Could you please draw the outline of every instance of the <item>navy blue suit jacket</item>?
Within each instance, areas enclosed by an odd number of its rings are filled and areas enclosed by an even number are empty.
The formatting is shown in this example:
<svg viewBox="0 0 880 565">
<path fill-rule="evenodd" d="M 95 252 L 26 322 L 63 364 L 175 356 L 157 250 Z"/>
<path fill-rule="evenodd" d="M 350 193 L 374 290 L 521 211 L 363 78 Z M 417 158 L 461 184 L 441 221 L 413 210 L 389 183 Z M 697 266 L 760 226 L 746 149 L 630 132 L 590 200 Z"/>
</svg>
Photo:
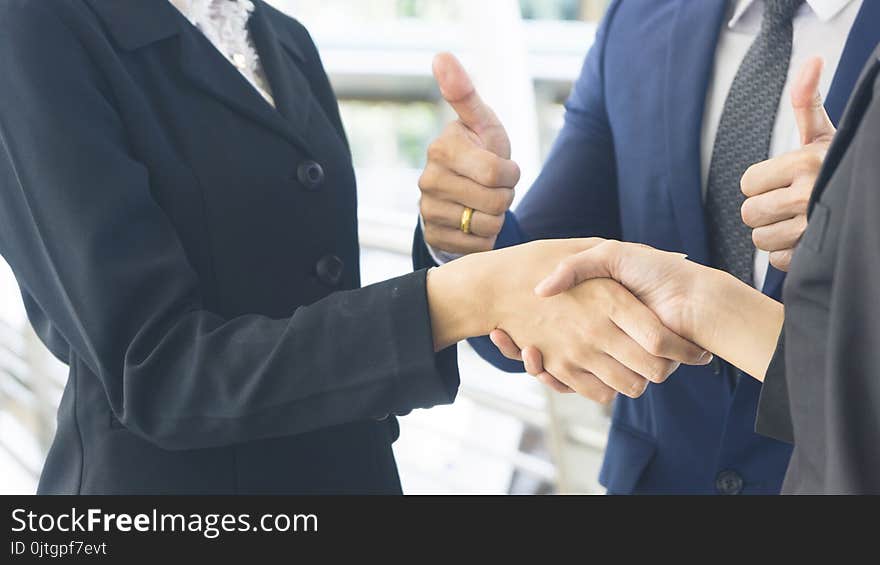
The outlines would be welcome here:
<svg viewBox="0 0 880 565">
<path fill-rule="evenodd" d="M 611 4 L 568 102 L 565 124 L 541 174 L 514 214 L 509 214 L 497 245 L 501 247 L 536 239 L 598 236 L 644 243 L 658 248 L 687 253 L 692 260 L 706 264 L 709 255 L 701 196 L 700 151 L 702 116 L 718 37 L 726 11 L 727 0 L 633 0 Z M 790 446 L 755 434 L 754 427 L 760 384 L 752 378 L 735 379 L 731 368 L 717 363 L 710 367 L 683 367 L 665 385 L 652 387 L 638 400 L 621 398 L 616 402 L 607 451 L 600 479 L 611 493 L 778 493 L 790 455 Z M 845 47 L 826 105 L 835 124 L 870 53 L 880 39 L 880 2 L 865 2 Z M 522 371 L 522 365 L 503 359 L 486 337 L 471 342 L 482 356 L 507 371 Z M 771 268 L 764 292 L 778 299 L 784 274 Z M 418 267 L 431 263 L 418 233 L 413 256 Z"/>
</svg>

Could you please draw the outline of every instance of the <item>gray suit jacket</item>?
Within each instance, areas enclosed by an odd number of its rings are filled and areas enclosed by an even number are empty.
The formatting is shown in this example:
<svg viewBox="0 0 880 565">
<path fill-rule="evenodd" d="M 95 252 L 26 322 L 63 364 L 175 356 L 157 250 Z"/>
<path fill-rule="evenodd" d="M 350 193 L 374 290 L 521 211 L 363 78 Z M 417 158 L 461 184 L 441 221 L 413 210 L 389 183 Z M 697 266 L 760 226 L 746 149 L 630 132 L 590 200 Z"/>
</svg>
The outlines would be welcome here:
<svg viewBox="0 0 880 565">
<path fill-rule="evenodd" d="M 797 250 L 784 290 L 786 314 L 784 338 L 767 375 L 758 415 L 757 431 L 796 444 L 783 489 L 784 493 L 880 493 L 880 305 L 880 116 L 880 51 L 878 47 L 865 69 L 847 110 L 816 186 L 811 204 L 809 226 Z"/>
</svg>

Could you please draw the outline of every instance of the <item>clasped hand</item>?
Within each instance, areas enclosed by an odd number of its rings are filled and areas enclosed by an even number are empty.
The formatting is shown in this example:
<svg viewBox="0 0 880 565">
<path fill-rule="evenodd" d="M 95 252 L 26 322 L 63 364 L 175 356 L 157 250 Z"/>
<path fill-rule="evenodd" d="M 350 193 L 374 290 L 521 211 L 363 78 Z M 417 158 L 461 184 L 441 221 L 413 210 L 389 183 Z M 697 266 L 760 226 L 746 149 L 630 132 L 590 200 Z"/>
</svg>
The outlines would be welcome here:
<svg viewBox="0 0 880 565">
<path fill-rule="evenodd" d="M 651 307 L 619 283 L 608 278 L 595 279 L 554 292 L 552 297 L 540 296 L 534 292 L 536 285 L 559 265 L 574 265 L 573 261 L 580 253 L 604 249 L 607 243 L 600 239 L 543 240 L 494 252 L 467 256 L 435 271 L 439 277 L 455 272 L 471 274 L 470 281 L 483 278 L 476 271 L 483 268 L 495 274 L 491 288 L 478 288 L 479 295 L 491 297 L 483 312 L 473 312 L 474 317 L 491 320 L 485 331 L 493 330 L 492 337 L 504 336 L 512 343 L 528 344 L 530 351 L 541 352 L 539 379 L 560 392 L 574 392 L 601 403 L 609 403 L 618 392 L 633 398 L 641 396 L 650 383 L 662 383 L 682 364 L 702 365 L 711 361 L 711 355 L 670 329 Z M 671 300 L 662 314 L 674 318 L 675 305 Z M 557 270 L 553 277 L 564 276 Z"/>
<path fill-rule="evenodd" d="M 782 305 L 729 274 L 689 261 L 681 254 L 660 251 L 643 245 L 613 241 L 602 241 L 560 261 L 556 269 L 536 285 L 534 294 L 544 300 L 555 300 L 567 296 L 574 297 L 581 288 L 601 281 L 612 280 L 623 285 L 638 303 L 655 315 L 657 320 L 648 331 L 659 331 L 664 340 L 671 333 L 692 347 L 696 344 L 704 350 L 715 353 L 761 382 L 777 344 L 784 315 Z M 523 360 L 529 373 L 559 389 L 559 383 L 566 380 L 557 371 L 557 366 L 548 362 L 547 349 L 538 341 L 521 341 L 517 335 L 499 328 L 490 335 L 497 347 L 509 358 Z M 712 359 L 708 353 L 692 364 L 706 363 Z"/>
</svg>

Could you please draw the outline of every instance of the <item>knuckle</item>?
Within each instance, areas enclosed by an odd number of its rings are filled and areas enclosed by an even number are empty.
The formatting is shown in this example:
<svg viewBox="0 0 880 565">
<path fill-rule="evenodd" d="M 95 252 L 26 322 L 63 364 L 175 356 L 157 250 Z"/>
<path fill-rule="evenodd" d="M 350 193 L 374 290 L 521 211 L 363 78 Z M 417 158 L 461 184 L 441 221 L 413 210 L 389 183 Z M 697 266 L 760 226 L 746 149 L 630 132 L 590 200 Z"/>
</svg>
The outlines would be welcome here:
<svg viewBox="0 0 880 565">
<path fill-rule="evenodd" d="M 427 152 L 428 162 L 445 162 L 448 155 L 448 151 L 445 143 L 442 137 L 430 143 Z"/>
<path fill-rule="evenodd" d="M 665 353 L 667 345 L 667 341 L 664 330 L 657 324 L 651 324 L 646 327 L 644 339 L 645 341 L 645 348 L 648 353 L 656 357 L 660 357 Z"/>
<path fill-rule="evenodd" d="M 434 223 L 437 219 L 437 214 L 435 205 L 429 199 L 422 198 L 420 201 L 420 213 L 426 225 L 426 230 L 429 224 Z"/>
<path fill-rule="evenodd" d="M 813 177 L 817 175 L 818 171 L 822 168 L 823 160 L 822 156 L 812 151 L 802 151 L 798 153 L 798 157 L 793 166 L 794 177 Z"/>
<path fill-rule="evenodd" d="M 599 245 L 608 252 L 617 252 L 622 249 L 623 245 L 624 245 L 622 241 L 611 239 L 607 239 Z"/>
<path fill-rule="evenodd" d="M 439 249 L 450 252 L 454 252 L 458 251 L 458 247 L 455 242 L 450 239 L 447 235 L 434 224 L 426 223 L 425 225 L 424 238 L 427 243 Z"/>
<path fill-rule="evenodd" d="M 479 178 L 480 184 L 490 187 L 494 187 L 500 185 L 501 173 L 501 167 L 498 159 L 488 159 L 483 166 Z"/>
<path fill-rule="evenodd" d="M 619 255 L 624 249 L 624 245 L 622 242 L 615 240 L 606 240 L 597 247 L 598 253 L 604 261 L 609 262 Z"/>
<path fill-rule="evenodd" d="M 498 189 L 499 209 L 498 215 L 502 215 L 509 209 L 513 202 L 514 196 L 514 191 L 511 189 Z"/>
<path fill-rule="evenodd" d="M 586 378 L 577 379 L 579 384 L 577 390 L 579 394 L 595 402 L 605 405 L 611 404 L 617 392 L 601 383 L 598 378 L 592 375 L 587 375 Z"/>
<path fill-rule="evenodd" d="M 434 225 L 426 222 L 424 229 L 424 237 L 428 242 L 433 244 L 438 242 L 438 237 L 437 231 Z"/>
<path fill-rule="evenodd" d="M 505 197 L 505 211 L 511 207 L 514 201 L 516 193 L 514 189 L 509 189 L 504 191 Z"/>
<path fill-rule="evenodd" d="M 752 240 L 754 245 L 759 249 L 763 249 L 765 244 L 764 237 L 761 230 L 752 230 Z"/>
<path fill-rule="evenodd" d="M 585 374 L 585 381 L 591 390 L 594 400 L 602 404 L 610 404 L 620 391 L 613 388 L 607 384 L 598 376 L 589 372 Z"/>
<path fill-rule="evenodd" d="M 794 204 L 798 212 L 804 212 L 808 209 L 810 200 L 812 195 L 812 185 L 795 191 Z"/>
<path fill-rule="evenodd" d="M 425 193 L 431 192 L 437 185 L 438 177 L 435 169 L 429 165 L 429 166 L 424 169 L 418 180 L 418 186 L 421 191 Z"/>
<path fill-rule="evenodd" d="M 772 244 L 772 237 L 769 231 L 764 229 L 755 229 L 752 233 L 752 239 L 753 243 L 758 249 L 765 250 Z"/>
<path fill-rule="evenodd" d="M 524 367 L 528 375 L 535 377 L 540 377 L 543 371 L 543 368 L 537 366 L 528 359 L 527 357 L 523 356 Z M 504 355 L 510 359 L 512 359 L 510 353 L 513 353 L 509 351 Z"/>
<path fill-rule="evenodd" d="M 492 235 L 496 235 L 500 232 L 503 227 L 505 219 L 504 216 L 499 215 L 495 215 L 490 217 L 488 227 Z"/>
<path fill-rule="evenodd" d="M 521 169 L 517 163 L 511 160 L 511 174 L 513 181 L 513 186 L 516 186 L 519 182 L 521 178 Z"/>
<path fill-rule="evenodd" d="M 487 195 L 486 212 L 494 216 L 499 216 L 504 214 L 508 210 L 510 198 L 504 189 L 493 189 L 491 193 Z"/>
<path fill-rule="evenodd" d="M 741 211 L 742 220 L 747 225 L 751 227 L 756 227 L 753 225 L 757 222 L 758 210 L 758 206 L 753 198 L 748 198 L 743 204 Z"/>
<path fill-rule="evenodd" d="M 785 250 L 783 251 L 775 252 L 771 254 L 770 259 L 770 263 L 776 268 L 781 270 L 786 271 L 790 265 L 792 254 L 792 250 Z"/>
<path fill-rule="evenodd" d="M 666 381 L 670 373 L 669 369 L 670 369 L 669 365 L 665 360 L 659 359 L 654 359 L 648 367 L 647 374 L 643 375 L 649 382 L 660 384 Z"/>
<path fill-rule="evenodd" d="M 805 157 L 804 162 L 807 173 L 814 174 L 822 168 L 824 159 L 821 154 L 813 151 L 805 152 Z"/>
</svg>

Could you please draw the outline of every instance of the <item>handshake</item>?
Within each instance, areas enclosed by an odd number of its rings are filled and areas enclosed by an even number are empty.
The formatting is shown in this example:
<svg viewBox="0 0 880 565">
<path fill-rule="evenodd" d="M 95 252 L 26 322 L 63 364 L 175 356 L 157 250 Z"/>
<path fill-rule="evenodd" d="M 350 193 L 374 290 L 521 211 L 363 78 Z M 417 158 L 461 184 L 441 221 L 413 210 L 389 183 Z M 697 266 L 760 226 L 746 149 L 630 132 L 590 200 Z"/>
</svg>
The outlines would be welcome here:
<svg viewBox="0 0 880 565">
<path fill-rule="evenodd" d="M 683 255 L 657 251 L 643 246 L 596 239 L 543 240 L 488 253 L 468 255 L 431 271 L 428 278 L 429 297 L 450 295 L 439 288 L 461 288 L 452 308 L 444 301 L 430 300 L 437 350 L 465 336 L 488 334 L 507 357 L 524 361 L 527 371 L 560 393 L 577 393 L 600 403 L 609 403 L 618 392 L 633 398 L 640 397 L 651 383 L 662 383 L 683 363 L 697 365 L 710 363 L 712 356 L 705 348 L 692 342 L 693 336 L 703 335 L 700 287 L 710 288 L 713 271 L 686 260 Z M 441 322 L 464 303 L 467 321 L 475 324 L 452 336 L 442 330 L 455 325 Z"/>
<path fill-rule="evenodd" d="M 446 265 L 433 271 L 428 282 L 450 278 L 477 297 L 471 318 L 492 322 L 461 335 L 488 335 L 505 357 L 523 362 L 527 372 L 560 393 L 576 393 L 605 404 L 620 393 L 633 398 L 641 396 L 651 383 L 662 383 L 682 364 L 705 365 L 717 354 L 760 379 L 775 347 L 782 315 L 781 306 L 730 275 L 687 260 L 684 255 L 659 251 L 640 245 L 600 239 L 546 240 L 483 254 L 494 249 L 520 176 L 505 129 L 492 110 L 480 98 L 466 72 L 455 58 L 445 53 L 436 57 L 433 70 L 443 96 L 459 116 L 428 149 L 428 162 L 419 183 L 422 194 L 420 204 L 424 240 L 435 259 Z M 817 93 L 822 66 L 820 59 L 808 61 L 792 91 L 792 105 L 801 135 L 801 149 L 750 167 L 742 179 L 742 221 L 751 229 L 756 248 L 768 252 L 771 265 L 786 271 L 806 226 L 807 208 L 812 189 L 834 132 Z M 441 314 L 439 305 L 432 303 L 432 316 Z M 439 330 L 440 344 L 448 344 Z"/>
</svg>

